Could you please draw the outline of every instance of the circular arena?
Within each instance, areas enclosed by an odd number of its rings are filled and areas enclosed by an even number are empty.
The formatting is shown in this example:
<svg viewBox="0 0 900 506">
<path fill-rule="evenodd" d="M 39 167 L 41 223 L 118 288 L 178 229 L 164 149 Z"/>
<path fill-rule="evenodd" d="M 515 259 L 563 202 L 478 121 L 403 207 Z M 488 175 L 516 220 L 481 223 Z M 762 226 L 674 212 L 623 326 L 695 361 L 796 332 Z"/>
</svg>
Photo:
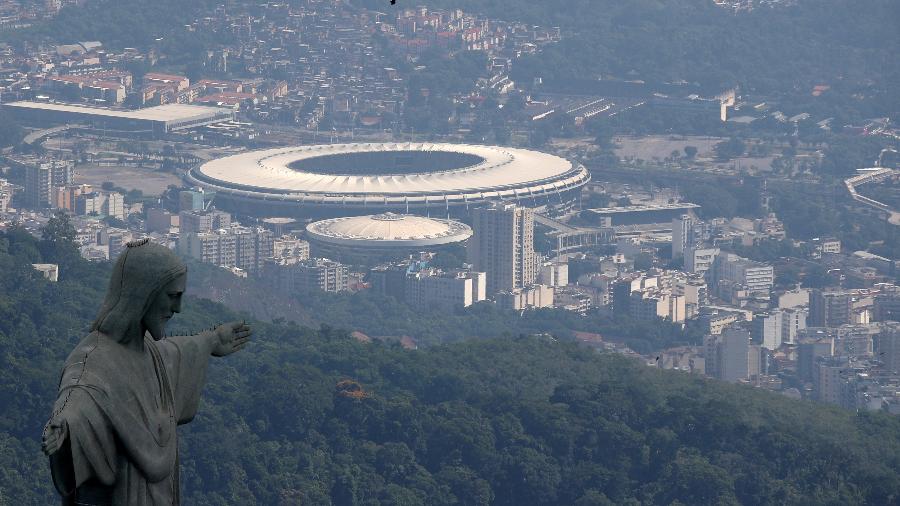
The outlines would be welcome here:
<svg viewBox="0 0 900 506">
<path fill-rule="evenodd" d="M 289 147 L 248 152 L 209 161 L 187 172 L 185 178 L 187 184 L 216 192 L 216 205 L 240 213 L 261 216 L 285 215 L 302 216 L 338 216 L 380 213 L 389 211 L 427 215 L 464 214 L 471 207 L 490 201 L 513 201 L 532 208 L 550 207 L 551 211 L 562 212 L 571 208 L 581 189 L 590 179 L 589 172 L 582 166 L 556 156 L 531 150 L 493 146 L 440 143 L 355 143 Z"/>
<path fill-rule="evenodd" d="M 389 212 L 383 214 L 332 218 L 314 222 L 306 226 L 307 237 L 316 255 L 340 260 L 347 255 L 368 259 L 379 259 L 399 257 L 422 250 L 434 251 L 449 245 L 460 243 L 472 236 L 472 230 L 468 225 L 454 220 L 430 218 L 412 215 L 402 215 Z"/>
</svg>

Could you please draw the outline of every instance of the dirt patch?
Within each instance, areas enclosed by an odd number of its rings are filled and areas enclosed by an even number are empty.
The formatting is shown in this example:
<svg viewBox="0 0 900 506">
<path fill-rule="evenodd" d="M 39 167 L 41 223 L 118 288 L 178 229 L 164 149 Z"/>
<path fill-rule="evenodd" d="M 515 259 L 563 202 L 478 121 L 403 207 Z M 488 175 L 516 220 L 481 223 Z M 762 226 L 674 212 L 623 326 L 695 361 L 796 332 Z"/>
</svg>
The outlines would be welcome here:
<svg viewBox="0 0 900 506">
<path fill-rule="evenodd" d="M 84 164 L 76 166 L 76 182 L 80 184 L 89 184 L 99 187 L 104 182 L 109 181 L 120 187 L 130 190 L 139 189 L 146 195 L 158 195 L 165 191 L 168 185 L 172 184 L 181 186 L 181 179 L 174 174 L 162 172 L 147 168 L 124 166 L 100 166 L 92 164 Z"/>
<path fill-rule="evenodd" d="M 684 158 L 684 146 L 695 146 L 698 150 L 698 157 L 704 157 L 711 156 L 713 148 L 721 139 L 716 137 L 694 136 L 660 136 L 626 137 L 616 137 L 614 141 L 616 145 L 615 153 L 620 157 L 631 157 L 648 161 L 654 158 L 664 159 L 670 156 L 673 151 L 678 151 L 680 156 Z"/>
</svg>

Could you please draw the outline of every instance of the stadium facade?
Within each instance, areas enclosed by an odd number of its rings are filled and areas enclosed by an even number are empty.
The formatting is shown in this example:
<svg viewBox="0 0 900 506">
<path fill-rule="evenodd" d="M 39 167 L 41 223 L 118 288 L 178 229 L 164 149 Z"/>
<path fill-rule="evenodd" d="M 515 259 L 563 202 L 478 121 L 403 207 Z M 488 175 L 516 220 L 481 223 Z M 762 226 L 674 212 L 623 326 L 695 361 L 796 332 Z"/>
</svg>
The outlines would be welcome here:
<svg viewBox="0 0 900 506">
<path fill-rule="evenodd" d="M 470 208 L 492 201 L 509 201 L 533 208 L 549 207 L 551 212 L 562 212 L 572 207 L 591 175 L 585 168 L 560 157 L 531 150 L 492 146 L 439 143 L 355 143 L 289 147 L 248 152 L 209 161 L 188 171 L 185 176 L 186 184 L 216 192 L 216 206 L 238 213 L 259 216 L 330 217 L 391 212 L 429 216 L 465 215 Z"/>
</svg>

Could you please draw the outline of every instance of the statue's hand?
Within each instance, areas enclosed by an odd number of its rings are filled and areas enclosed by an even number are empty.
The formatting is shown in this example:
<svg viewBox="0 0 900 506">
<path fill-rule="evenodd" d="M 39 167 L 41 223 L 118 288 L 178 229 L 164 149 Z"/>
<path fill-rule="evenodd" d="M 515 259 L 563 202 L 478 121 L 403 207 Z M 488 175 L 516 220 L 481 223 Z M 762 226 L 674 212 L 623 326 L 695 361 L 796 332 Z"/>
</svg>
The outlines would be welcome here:
<svg viewBox="0 0 900 506">
<path fill-rule="evenodd" d="M 48 456 L 57 452 L 63 445 L 68 435 L 68 426 L 67 421 L 63 418 L 50 420 L 45 428 L 42 441 L 42 451 Z"/>
<path fill-rule="evenodd" d="M 237 351 L 244 347 L 249 341 L 251 333 L 250 327 L 243 322 L 231 322 L 219 326 L 215 328 L 212 355 L 219 357 L 228 355 Z"/>
</svg>

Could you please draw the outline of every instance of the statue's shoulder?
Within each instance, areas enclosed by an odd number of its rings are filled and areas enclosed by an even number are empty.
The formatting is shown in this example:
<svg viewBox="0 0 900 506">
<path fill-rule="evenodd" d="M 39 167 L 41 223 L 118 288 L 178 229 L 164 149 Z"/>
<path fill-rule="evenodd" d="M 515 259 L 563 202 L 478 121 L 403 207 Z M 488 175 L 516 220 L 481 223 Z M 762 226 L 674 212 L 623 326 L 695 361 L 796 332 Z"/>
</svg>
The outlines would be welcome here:
<svg viewBox="0 0 900 506">
<path fill-rule="evenodd" d="M 111 339 L 96 331 L 92 331 L 79 342 L 66 359 L 63 372 L 64 377 L 78 376 L 82 382 L 105 377 L 115 372 L 122 365 L 125 348 Z"/>
</svg>

